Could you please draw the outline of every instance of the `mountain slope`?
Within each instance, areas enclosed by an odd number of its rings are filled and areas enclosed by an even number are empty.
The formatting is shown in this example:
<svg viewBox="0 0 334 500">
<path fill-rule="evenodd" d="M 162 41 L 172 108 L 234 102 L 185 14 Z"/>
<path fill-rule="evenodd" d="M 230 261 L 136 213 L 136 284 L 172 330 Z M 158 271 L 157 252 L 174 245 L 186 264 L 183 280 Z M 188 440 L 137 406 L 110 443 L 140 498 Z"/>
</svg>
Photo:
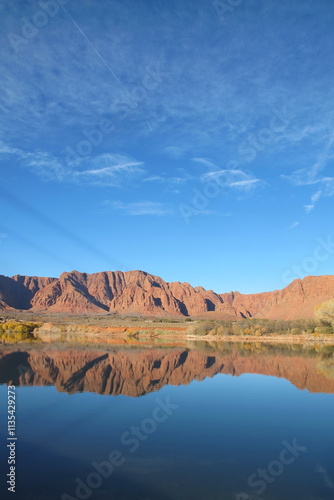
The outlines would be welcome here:
<svg viewBox="0 0 334 500">
<path fill-rule="evenodd" d="M 10 278 L 2 275 L 0 275 L 0 309 L 4 308 L 27 309 L 31 307 L 31 301 L 37 292 L 51 283 L 58 280 L 56 278 L 30 277 L 17 275 Z"/>
<path fill-rule="evenodd" d="M 292 319 L 313 317 L 314 306 L 334 297 L 334 276 L 307 277 L 302 280 L 298 279 L 283 289 L 270 292 L 254 294 L 241 294 L 237 292 L 219 294 L 201 287 L 194 288 L 190 284 L 176 282 L 168 283 L 158 277 L 142 271 L 116 272 L 104 272 L 89 274 L 74 271 L 64 273 L 58 278 L 44 278 L 21 276 L 8 277 L 0 276 L 0 309 L 15 309 L 61 313 L 95 313 L 116 312 L 122 314 L 169 315 L 180 316 L 196 316 L 226 319 L 234 319 L 246 317 L 257 317 L 273 319 Z"/>
</svg>

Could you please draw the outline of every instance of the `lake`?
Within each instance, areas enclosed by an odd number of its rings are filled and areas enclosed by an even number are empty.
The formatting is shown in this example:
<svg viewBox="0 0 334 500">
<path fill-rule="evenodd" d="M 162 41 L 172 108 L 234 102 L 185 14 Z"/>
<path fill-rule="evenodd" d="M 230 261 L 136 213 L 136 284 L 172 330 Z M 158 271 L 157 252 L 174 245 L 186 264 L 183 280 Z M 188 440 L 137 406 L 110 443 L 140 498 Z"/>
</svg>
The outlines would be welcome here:
<svg viewBox="0 0 334 500">
<path fill-rule="evenodd" d="M 163 500 L 333 500 L 334 494 L 334 346 L 272 346 L 260 344 L 209 344 L 202 342 L 183 348 L 90 348 L 53 347 L 46 345 L 15 348 L 7 346 L 0 349 L 1 451 L 1 494 L 17 500 L 69 499 Z M 5 477 L 8 472 L 7 385 L 15 386 L 16 408 L 16 494 L 6 492 Z"/>
</svg>

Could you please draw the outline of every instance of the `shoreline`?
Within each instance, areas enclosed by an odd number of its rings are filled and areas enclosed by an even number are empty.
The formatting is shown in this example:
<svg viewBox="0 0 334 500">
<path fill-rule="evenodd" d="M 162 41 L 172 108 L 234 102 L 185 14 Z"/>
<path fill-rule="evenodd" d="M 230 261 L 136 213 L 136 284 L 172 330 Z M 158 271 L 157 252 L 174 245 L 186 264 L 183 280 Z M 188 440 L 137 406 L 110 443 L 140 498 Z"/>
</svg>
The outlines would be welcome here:
<svg viewBox="0 0 334 500">
<path fill-rule="evenodd" d="M 0 348 L 26 345 L 32 348 L 39 346 L 60 346 L 67 347 L 80 346 L 87 349 L 105 345 L 107 347 L 127 347 L 125 348 L 138 347 L 146 348 L 153 347 L 186 347 L 188 343 L 203 342 L 210 344 L 223 344 L 230 343 L 241 344 L 245 343 L 260 344 L 274 344 L 323 345 L 334 346 L 334 335 L 316 334 L 309 334 L 292 336 L 290 335 L 254 336 L 250 335 L 238 336 L 198 335 L 177 332 L 166 334 L 161 333 L 157 334 L 147 333 L 142 333 L 138 335 L 120 334 L 112 334 L 101 331 L 89 332 L 62 332 L 49 330 L 45 331 L 36 332 L 36 339 L 31 341 L 24 340 L 20 341 L 1 341 Z"/>
<path fill-rule="evenodd" d="M 33 345 L 57 344 L 80 345 L 84 346 L 109 345 L 140 346 L 145 347 L 163 345 L 161 346 L 180 347 L 195 342 L 203 342 L 219 344 L 230 343 L 250 343 L 315 345 L 334 345 L 334 333 L 316 332 L 312 330 L 308 333 L 301 331 L 293 333 L 289 330 L 285 330 L 265 332 L 258 331 L 252 332 L 248 327 L 247 332 L 229 332 L 219 331 L 219 327 L 205 330 L 199 322 L 186 323 L 180 322 L 172 324 L 167 322 L 136 321 L 132 319 L 115 320 L 106 324 L 88 323 L 52 321 L 51 317 L 49 321 L 29 322 L 16 322 L 0 340 L 0 346 L 28 344 Z M 16 328 L 22 324 L 22 328 L 30 328 L 28 334 L 17 332 Z"/>
</svg>

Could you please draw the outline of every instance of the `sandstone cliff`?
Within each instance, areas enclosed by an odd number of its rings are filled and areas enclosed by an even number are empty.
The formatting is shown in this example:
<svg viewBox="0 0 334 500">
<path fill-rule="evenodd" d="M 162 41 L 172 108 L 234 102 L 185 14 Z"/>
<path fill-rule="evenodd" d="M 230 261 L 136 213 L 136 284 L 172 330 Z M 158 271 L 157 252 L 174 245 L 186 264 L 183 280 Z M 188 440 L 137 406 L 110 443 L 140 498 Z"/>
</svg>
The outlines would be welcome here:
<svg viewBox="0 0 334 500">
<path fill-rule="evenodd" d="M 0 309 L 14 309 L 63 313 L 93 313 L 116 312 L 122 314 L 164 315 L 209 317 L 224 319 L 236 319 L 246 317 L 259 317 L 271 319 L 293 319 L 313 317 L 314 306 L 324 301 L 334 297 L 334 276 L 307 277 L 302 280 L 297 279 L 282 290 L 248 295 L 237 292 L 219 294 L 201 287 L 194 288 L 190 284 L 176 282 L 168 283 L 158 277 L 142 271 L 117 272 L 104 272 L 89 274 L 73 271 L 64 273 L 57 279 L 20 276 L 8 277 L 0 276 Z"/>
<path fill-rule="evenodd" d="M 31 305 L 31 300 L 37 292 L 54 281 L 58 281 L 54 278 L 32 277 L 16 275 L 12 277 L 7 277 L 0 274 L 0 308 L 30 309 Z"/>
</svg>

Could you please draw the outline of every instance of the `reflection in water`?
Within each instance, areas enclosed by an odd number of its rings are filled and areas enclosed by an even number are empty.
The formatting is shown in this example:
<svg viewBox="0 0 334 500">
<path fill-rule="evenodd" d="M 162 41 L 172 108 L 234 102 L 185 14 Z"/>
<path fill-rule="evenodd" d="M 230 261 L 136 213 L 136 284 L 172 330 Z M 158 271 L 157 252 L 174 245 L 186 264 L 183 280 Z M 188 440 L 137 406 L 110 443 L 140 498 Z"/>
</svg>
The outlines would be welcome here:
<svg viewBox="0 0 334 500">
<path fill-rule="evenodd" d="M 22 386 L 17 388 L 17 467 L 18 487 L 15 500 L 251 500 L 332 500 L 334 491 L 334 435 L 333 420 L 334 408 L 333 347 L 274 347 L 261 344 L 225 345 L 196 344 L 190 348 L 122 350 L 55 349 L 41 345 L 24 350 L 14 350 L 6 346 L 0 352 L 0 399 L 5 402 L 7 395 L 6 384 Z M 121 464 L 108 477 L 113 449 L 118 451 Z M 0 422 L 7 420 L 6 405 L 0 405 Z M 6 428 L 0 426 L 1 443 L 6 442 Z M 0 447 L 0 459 L 5 458 L 5 447 Z M 266 471 L 269 479 L 264 482 L 261 471 Z M 294 446 L 298 453 L 292 456 Z M 285 461 L 282 469 L 281 456 Z"/>
<path fill-rule="evenodd" d="M 227 374 L 236 376 L 246 373 L 268 375 L 287 379 L 299 389 L 306 389 L 311 392 L 319 392 L 334 393 L 334 348 L 330 346 L 304 348 L 303 346 L 277 347 L 260 344 L 224 345 L 223 349 L 207 344 L 193 349 L 160 349 L 105 351 L 98 350 L 58 349 L 40 347 L 22 351 L 11 350 L 7 348 L 0 351 L 0 383 L 19 385 L 46 386 L 53 385 L 60 391 L 71 393 L 86 391 L 102 394 L 140 396 L 156 391 L 167 385 L 185 385 L 194 380 L 200 380 L 220 374 Z"/>
</svg>

